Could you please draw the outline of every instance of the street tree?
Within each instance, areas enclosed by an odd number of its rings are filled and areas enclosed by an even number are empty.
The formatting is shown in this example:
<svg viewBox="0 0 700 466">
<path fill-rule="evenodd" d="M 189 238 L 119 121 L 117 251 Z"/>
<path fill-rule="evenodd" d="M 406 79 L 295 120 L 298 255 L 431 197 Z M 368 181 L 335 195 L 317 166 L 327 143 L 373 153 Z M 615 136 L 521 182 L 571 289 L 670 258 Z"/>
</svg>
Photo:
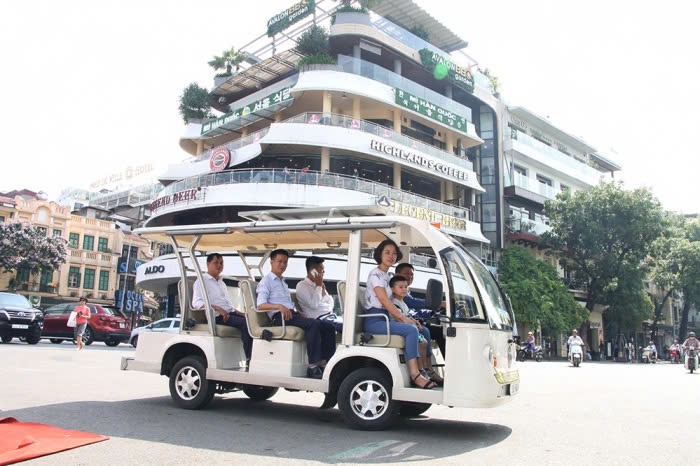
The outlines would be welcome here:
<svg viewBox="0 0 700 466">
<path fill-rule="evenodd" d="M 551 336 L 557 336 L 580 326 L 587 316 L 587 311 L 577 303 L 572 295 L 559 277 L 557 271 L 551 264 L 537 259 L 524 247 L 512 245 L 506 248 L 499 262 L 499 281 L 504 290 L 510 296 L 517 321 L 532 327 L 539 324 L 542 328 L 543 332 Z"/>
<path fill-rule="evenodd" d="M 57 270 L 66 260 L 67 251 L 65 238 L 50 236 L 29 224 L 18 222 L 8 222 L 0 224 L 0 268 L 5 272 L 15 272 L 19 270 L 28 270 L 30 274 L 37 274 L 43 271 L 50 271 Z"/>
<path fill-rule="evenodd" d="M 208 118 L 212 116 L 211 111 L 211 97 L 208 90 L 193 82 L 184 89 L 180 99 L 179 111 L 185 123 L 191 120 L 200 120 Z"/>
<path fill-rule="evenodd" d="M 585 284 L 586 300 L 586 310 L 592 311 L 596 303 L 607 304 L 623 286 L 625 277 L 633 277 L 649 253 L 652 244 L 663 232 L 663 211 L 659 202 L 647 188 L 625 190 L 622 183 L 602 183 L 588 191 L 564 191 L 554 200 L 546 202 L 545 211 L 550 220 L 552 230 L 542 235 L 542 239 L 560 258 L 560 264 L 571 272 L 577 282 Z M 587 340 L 588 326 L 584 325 L 582 329 L 583 337 Z"/>
</svg>

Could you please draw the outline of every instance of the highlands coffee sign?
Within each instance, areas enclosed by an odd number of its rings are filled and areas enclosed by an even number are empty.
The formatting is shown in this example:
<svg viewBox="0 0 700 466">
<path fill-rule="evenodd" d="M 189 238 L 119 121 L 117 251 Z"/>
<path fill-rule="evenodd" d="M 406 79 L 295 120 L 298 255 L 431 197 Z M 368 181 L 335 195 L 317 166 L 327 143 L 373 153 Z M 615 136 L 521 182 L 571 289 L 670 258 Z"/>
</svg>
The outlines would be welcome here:
<svg viewBox="0 0 700 466">
<path fill-rule="evenodd" d="M 462 132 L 467 133 L 467 119 L 461 115 L 445 109 L 431 102 L 413 95 L 413 94 L 398 88 L 395 89 L 395 103 L 401 106 Z"/>
<path fill-rule="evenodd" d="M 440 174 L 446 175 L 455 179 L 468 182 L 473 182 L 473 172 L 462 170 L 453 166 L 442 163 L 431 158 L 423 156 L 393 145 L 387 144 L 377 140 L 371 140 L 370 145 L 371 149 L 390 156 L 404 161 L 416 166 L 422 167 Z"/>
<path fill-rule="evenodd" d="M 458 65 L 440 54 L 425 48 L 418 51 L 423 65 L 432 72 L 437 79 L 442 79 L 446 77 L 448 80 L 471 93 L 473 93 L 474 87 L 474 79 L 471 71 L 467 68 Z"/>
<path fill-rule="evenodd" d="M 184 203 L 188 203 L 192 201 L 200 201 L 204 199 L 204 192 L 201 187 L 194 188 L 185 190 L 161 197 L 152 202 L 150 206 L 151 212 L 152 213 L 164 207 Z"/>
<path fill-rule="evenodd" d="M 286 87 L 264 98 L 244 106 L 215 119 L 202 123 L 201 134 L 203 135 L 224 125 L 231 123 L 248 115 L 257 113 L 274 105 L 289 101 L 293 99 L 291 92 L 291 87 Z"/>
<path fill-rule="evenodd" d="M 286 29 L 303 18 L 312 14 L 315 9 L 315 0 L 302 0 L 269 19 L 267 23 L 267 35 L 271 37 L 280 32 Z"/>
</svg>

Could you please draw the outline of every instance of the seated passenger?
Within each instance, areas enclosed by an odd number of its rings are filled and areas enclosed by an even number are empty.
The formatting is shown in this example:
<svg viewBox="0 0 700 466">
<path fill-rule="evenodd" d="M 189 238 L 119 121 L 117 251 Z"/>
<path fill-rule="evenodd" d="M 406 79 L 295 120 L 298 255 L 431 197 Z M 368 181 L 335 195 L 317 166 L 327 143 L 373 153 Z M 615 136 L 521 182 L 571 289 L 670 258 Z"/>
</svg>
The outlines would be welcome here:
<svg viewBox="0 0 700 466">
<path fill-rule="evenodd" d="M 418 337 L 420 324 L 412 318 L 403 315 L 391 300 L 392 294 L 389 284 L 391 277 L 388 269 L 403 257 L 394 241 L 388 239 L 381 242 L 374 251 L 374 258 L 378 266 L 370 272 L 367 282 L 365 297 L 367 314 L 385 314 L 390 318 L 389 325 L 390 334 L 403 336 L 405 340 L 405 355 L 412 385 L 420 388 L 429 389 L 435 388 L 438 384 L 421 374 L 418 362 Z M 364 331 L 373 334 L 386 334 L 387 330 L 386 320 L 381 316 L 364 318 Z"/>
<path fill-rule="evenodd" d="M 207 295 L 211 306 L 218 314 L 215 320 L 216 324 L 230 326 L 238 328 L 241 333 L 241 337 L 246 358 L 249 362 L 251 355 L 253 338 L 248 331 L 245 314 L 235 309 L 228 297 L 227 292 L 227 287 L 221 276 L 224 264 L 222 255 L 217 253 L 212 253 L 207 256 L 207 272 L 203 274 L 203 277 Z M 205 304 L 204 297 L 200 281 L 197 279 L 193 286 L 193 298 L 192 305 L 194 309 L 203 309 Z"/>
<path fill-rule="evenodd" d="M 431 351 L 432 353 L 430 330 L 425 326 L 419 326 L 419 367 L 422 374 L 426 377 L 431 379 L 439 385 L 443 385 L 444 381 L 432 368 Z M 404 300 L 408 293 L 408 282 L 406 278 L 400 275 L 393 276 L 389 283 L 393 296 L 392 301 L 404 316 L 410 317 L 409 313 L 410 311 Z"/>
<path fill-rule="evenodd" d="M 334 299 L 327 291 L 323 279 L 325 272 L 324 259 L 316 256 L 311 256 L 306 259 L 305 264 L 307 272 L 307 277 L 298 283 L 296 289 L 296 297 L 301 309 L 301 316 L 309 318 L 313 318 L 321 321 L 321 336 L 323 341 L 325 335 L 330 335 L 333 339 L 333 345 L 335 345 L 335 330 L 342 333 L 342 322 L 333 311 L 334 305 Z M 329 330 L 332 326 L 333 332 Z"/>
<path fill-rule="evenodd" d="M 285 324 L 301 328 L 305 331 L 305 335 L 309 365 L 307 372 L 307 377 L 321 379 L 323 374 L 323 369 L 335 350 L 335 339 L 333 338 L 332 352 L 330 347 L 326 348 L 322 346 L 319 320 L 302 317 L 295 309 L 289 290 L 282 276 L 287 267 L 289 254 L 286 250 L 278 249 L 273 251 L 270 256 L 271 270 L 260 282 L 257 287 L 257 304 L 258 310 L 267 312 L 274 325 L 281 326 L 284 318 Z"/>
<path fill-rule="evenodd" d="M 409 263 L 401 263 L 395 267 L 395 274 L 407 278 L 409 288 L 408 293 L 405 297 L 404 301 L 410 310 L 409 316 L 419 320 L 427 319 L 431 317 L 431 312 L 425 308 L 425 300 L 420 298 L 413 297 L 410 292 L 410 287 L 413 282 L 414 276 L 414 267 Z M 437 344 L 444 358 L 446 355 L 446 342 L 443 330 L 441 325 L 427 325 L 431 337 Z M 442 307 L 445 308 L 445 303 L 443 300 Z"/>
</svg>

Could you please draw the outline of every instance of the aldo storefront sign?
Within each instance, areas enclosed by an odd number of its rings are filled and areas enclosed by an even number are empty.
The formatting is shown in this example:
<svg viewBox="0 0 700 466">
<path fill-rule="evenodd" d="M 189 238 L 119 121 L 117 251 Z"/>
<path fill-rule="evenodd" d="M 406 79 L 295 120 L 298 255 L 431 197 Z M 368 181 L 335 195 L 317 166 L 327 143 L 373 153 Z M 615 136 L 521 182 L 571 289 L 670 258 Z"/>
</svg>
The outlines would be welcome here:
<svg viewBox="0 0 700 466">
<path fill-rule="evenodd" d="M 162 265 L 153 265 L 151 266 L 147 266 L 144 271 L 144 275 L 148 275 L 164 273 L 166 268 Z"/>
<path fill-rule="evenodd" d="M 305 17 L 310 15 L 315 9 L 315 0 L 302 0 L 269 19 L 267 23 L 267 35 L 271 37 L 284 30 Z"/>
</svg>

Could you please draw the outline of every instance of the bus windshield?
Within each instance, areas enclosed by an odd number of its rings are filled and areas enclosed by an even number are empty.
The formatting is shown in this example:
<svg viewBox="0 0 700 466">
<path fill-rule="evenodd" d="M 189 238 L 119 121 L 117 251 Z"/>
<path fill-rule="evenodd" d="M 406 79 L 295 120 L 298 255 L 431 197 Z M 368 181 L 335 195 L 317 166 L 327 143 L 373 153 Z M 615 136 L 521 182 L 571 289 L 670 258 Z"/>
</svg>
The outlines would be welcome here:
<svg viewBox="0 0 700 466">
<path fill-rule="evenodd" d="M 482 291 L 483 306 L 485 306 L 491 326 L 496 329 L 505 330 L 513 330 L 514 320 L 511 310 L 507 303 L 504 295 L 490 271 L 478 260 L 472 255 L 463 249 L 460 245 L 456 244 L 455 248 L 452 250 L 459 259 L 464 262 L 473 273 L 472 277 L 478 284 Z"/>
</svg>

